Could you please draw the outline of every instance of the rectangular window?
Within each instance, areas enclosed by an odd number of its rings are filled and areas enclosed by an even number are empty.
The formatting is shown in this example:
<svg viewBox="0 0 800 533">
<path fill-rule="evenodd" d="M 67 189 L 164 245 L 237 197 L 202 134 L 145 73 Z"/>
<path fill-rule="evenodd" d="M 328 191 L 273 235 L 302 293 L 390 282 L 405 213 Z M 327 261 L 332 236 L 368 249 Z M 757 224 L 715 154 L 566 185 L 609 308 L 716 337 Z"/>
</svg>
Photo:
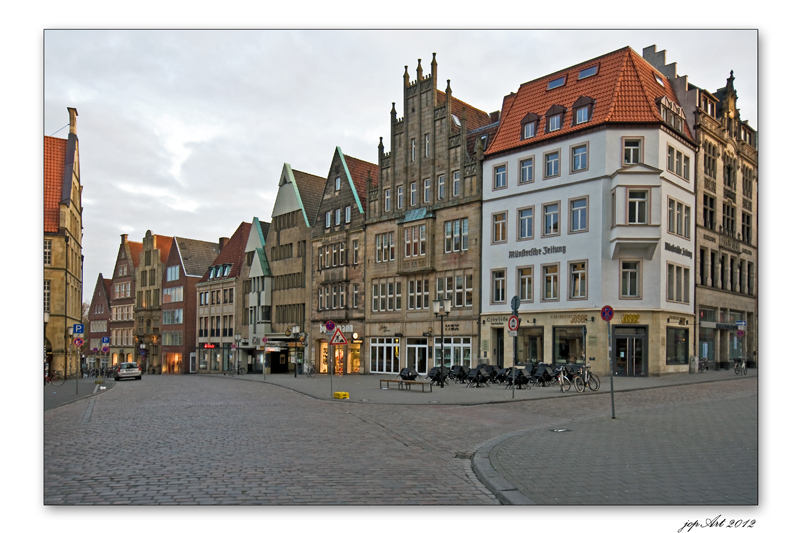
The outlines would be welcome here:
<svg viewBox="0 0 800 533">
<path fill-rule="evenodd" d="M 52 264 L 52 240 L 48 239 L 44 239 L 44 265 L 48 266 Z"/>
<path fill-rule="evenodd" d="M 460 188 L 461 184 L 460 177 L 460 171 L 454 171 L 453 174 L 453 196 L 457 196 L 460 195 Z"/>
<path fill-rule="evenodd" d="M 345 211 L 345 224 L 349 224 L 351 221 L 351 206 L 346 206 Z"/>
<path fill-rule="evenodd" d="M 628 224 L 647 224 L 647 205 L 648 195 L 647 191 L 632 191 L 628 190 Z"/>
<path fill-rule="evenodd" d="M 528 183 L 533 182 L 534 177 L 533 172 L 533 159 L 529 158 L 521 161 L 520 164 L 520 183 Z"/>
<path fill-rule="evenodd" d="M 397 205 L 398 209 L 402 209 L 403 207 L 403 186 L 398 186 L 397 189 Z"/>
<path fill-rule="evenodd" d="M 561 114 L 549 117 L 548 122 L 548 132 L 559 130 L 561 127 Z"/>
<path fill-rule="evenodd" d="M 552 236 L 560 234 L 559 217 L 559 204 L 543 205 L 543 236 Z"/>
<path fill-rule="evenodd" d="M 588 198 L 580 198 L 578 199 L 570 200 L 570 233 L 587 231 L 588 227 L 588 206 L 587 208 Z"/>
<path fill-rule="evenodd" d="M 339 244 L 339 264 L 343 266 L 344 264 L 345 266 L 345 247 L 343 242 Z M 301 286 L 299 283 L 297 286 Z"/>
<path fill-rule="evenodd" d="M 559 152 L 552 152 L 554 153 L 545 154 L 545 177 L 549 178 L 558 176 L 560 172 L 559 163 Z"/>
<path fill-rule="evenodd" d="M 675 150 L 672 146 L 668 146 L 667 155 L 667 169 L 671 172 L 675 172 L 674 163 L 675 154 Z"/>
<path fill-rule="evenodd" d="M 686 238 L 690 238 L 691 217 L 691 210 L 689 206 L 670 198 L 668 201 L 668 232 Z"/>
<path fill-rule="evenodd" d="M 444 250 L 446 254 L 452 252 L 452 221 L 448 221 L 444 223 L 444 240 L 445 248 Z"/>
<path fill-rule="evenodd" d="M 331 212 L 329 211 L 325 213 L 325 228 L 330 228 L 331 226 Z"/>
<path fill-rule="evenodd" d="M 506 242 L 507 238 L 507 216 L 505 212 L 492 215 L 493 225 L 493 233 L 492 242 L 497 243 Z"/>
<path fill-rule="evenodd" d="M 440 200 L 445 198 L 445 177 L 446 176 L 442 175 L 438 177 L 438 199 L 441 199 Z"/>
<path fill-rule="evenodd" d="M 505 270 L 496 270 L 492 272 L 492 303 L 501 303 L 505 302 L 506 285 L 505 274 Z"/>
<path fill-rule="evenodd" d="M 409 195 L 410 195 L 409 201 L 409 205 L 412 206 L 416 206 L 417 204 L 417 183 L 413 181 L 410 185 Z"/>
<path fill-rule="evenodd" d="M 353 289 L 353 293 L 352 308 L 354 309 L 358 309 L 358 286 L 354 284 Z"/>
<path fill-rule="evenodd" d="M 51 280 L 44 280 L 44 312 L 50 313 L 51 309 Z"/>
<path fill-rule="evenodd" d="M 623 164 L 630 165 L 640 163 L 641 145 L 641 139 L 624 139 L 624 153 Z"/>
<path fill-rule="evenodd" d="M 583 107 L 579 108 L 575 111 L 575 124 L 581 124 L 589 121 L 589 109 L 587 105 Z"/>
<path fill-rule="evenodd" d="M 570 274 L 570 299 L 585 299 L 587 296 L 587 273 L 586 262 L 582 261 L 581 262 L 569 263 Z"/>
<path fill-rule="evenodd" d="M 588 145 L 583 145 L 581 146 L 574 147 L 571 149 L 572 153 L 572 171 L 575 172 L 586 170 L 588 167 Z"/>
<path fill-rule="evenodd" d="M 640 298 L 640 271 L 641 261 L 621 261 L 621 281 L 620 298 Z"/>
<path fill-rule="evenodd" d="M 336 209 L 335 214 L 335 225 L 338 226 L 341 224 L 341 209 Z"/>
<path fill-rule="evenodd" d="M 426 203 L 430 202 L 431 179 L 425 179 L 423 183 L 423 202 Z"/>
<path fill-rule="evenodd" d="M 335 179 L 335 190 L 338 191 L 341 189 L 341 178 L 337 176 Z"/>
<path fill-rule="evenodd" d="M 708 229 L 715 230 L 715 198 L 708 195 L 704 194 L 703 201 L 703 222 L 704 226 Z"/>
<path fill-rule="evenodd" d="M 730 235 L 735 235 L 736 230 L 735 225 L 736 215 L 736 211 L 735 207 L 731 204 L 723 204 L 723 230 L 725 234 Z"/>
<path fill-rule="evenodd" d="M 689 303 L 690 285 L 689 272 L 689 268 L 667 263 L 667 300 L 675 302 Z"/>
<path fill-rule="evenodd" d="M 429 154 L 429 149 L 430 145 L 429 140 L 429 134 L 425 134 L 424 137 L 424 157 L 428 158 Z"/>
<path fill-rule="evenodd" d="M 358 262 L 358 240 L 353 240 L 352 243 L 353 255 L 353 259 L 352 264 L 357 266 Z"/>
<path fill-rule="evenodd" d="M 505 188 L 507 185 L 506 165 L 501 165 L 494 168 L 494 189 Z"/>
<path fill-rule="evenodd" d="M 518 210 L 518 240 L 533 238 L 533 207 L 525 208 Z"/>
<path fill-rule="evenodd" d="M 517 270 L 519 282 L 519 296 L 522 301 L 532 301 L 533 297 L 533 286 L 532 267 L 524 267 Z"/>
<path fill-rule="evenodd" d="M 415 161 L 416 157 L 416 141 L 415 139 L 411 139 L 411 162 Z"/>
<path fill-rule="evenodd" d="M 667 342 L 666 357 L 666 365 L 684 365 L 689 363 L 689 340 L 688 329 L 671 328 L 667 326 L 666 331 Z"/>
<path fill-rule="evenodd" d="M 535 122 L 530 122 L 525 124 L 523 128 L 523 139 L 533 138 L 535 134 L 536 122 Z"/>
<path fill-rule="evenodd" d="M 385 212 L 387 212 L 391 211 L 391 195 L 390 188 L 389 190 L 388 188 L 384 190 L 384 208 Z"/>
<path fill-rule="evenodd" d="M 742 215 L 742 230 L 741 232 L 743 242 L 750 244 L 752 239 L 752 216 L 744 212 Z"/>
<path fill-rule="evenodd" d="M 552 300 L 550 301 L 558 300 L 558 270 L 559 266 L 557 264 L 553 265 L 543 265 L 543 290 L 542 292 L 544 300 Z"/>
</svg>

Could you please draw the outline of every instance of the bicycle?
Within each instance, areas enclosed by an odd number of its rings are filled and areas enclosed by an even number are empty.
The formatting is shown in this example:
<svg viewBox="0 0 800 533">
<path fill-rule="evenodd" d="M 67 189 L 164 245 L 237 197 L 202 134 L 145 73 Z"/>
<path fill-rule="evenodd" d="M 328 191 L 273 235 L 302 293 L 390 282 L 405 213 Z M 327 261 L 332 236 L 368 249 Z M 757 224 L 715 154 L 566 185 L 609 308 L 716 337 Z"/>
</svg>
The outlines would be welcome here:
<svg viewBox="0 0 800 533">
<path fill-rule="evenodd" d="M 589 388 L 592 391 L 597 391 L 600 386 L 600 380 L 590 371 L 590 367 L 586 365 L 581 368 L 580 376 L 585 386 Z M 578 389 L 578 392 L 583 392 L 583 389 Z"/>
<path fill-rule="evenodd" d="M 702 358 L 699 360 L 698 367 L 698 373 L 702 373 L 708 370 L 708 359 L 706 358 Z"/>
<path fill-rule="evenodd" d="M 314 364 L 310 365 L 307 365 L 305 371 L 306 377 L 311 378 L 315 376 L 316 375 L 316 371 L 313 365 Z"/>
<path fill-rule="evenodd" d="M 241 375 L 246 373 L 246 371 L 243 367 L 239 366 L 235 368 L 231 366 L 225 371 L 225 375 Z"/>
<path fill-rule="evenodd" d="M 571 385 L 571 381 L 567 374 L 564 366 L 562 366 L 557 369 L 557 379 L 561 392 L 566 392 L 570 390 Z M 583 384 L 582 379 L 581 382 L 580 389 L 583 390 Z M 579 387 L 576 382 L 576 391 Z M 577 379 L 581 379 L 579 376 L 576 376 Z"/>
<path fill-rule="evenodd" d="M 735 363 L 734 370 L 736 375 L 742 374 L 743 375 L 747 374 L 746 358 L 741 358 L 739 359 L 735 359 Z"/>
<path fill-rule="evenodd" d="M 44 376 L 44 385 L 50 384 L 54 386 L 59 386 L 63 385 L 65 381 L 63 375 L 59 372 L 54 372 L 51 378 L 46 373 Z"/>
</svg>

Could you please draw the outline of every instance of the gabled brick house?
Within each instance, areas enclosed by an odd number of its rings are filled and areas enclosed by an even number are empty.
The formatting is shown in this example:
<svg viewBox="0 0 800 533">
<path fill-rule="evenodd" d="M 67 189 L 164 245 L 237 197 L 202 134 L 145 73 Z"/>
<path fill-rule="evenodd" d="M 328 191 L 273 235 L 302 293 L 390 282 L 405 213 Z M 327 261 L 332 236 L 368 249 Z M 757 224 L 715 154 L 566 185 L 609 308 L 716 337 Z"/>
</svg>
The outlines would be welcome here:
<svg viewBox="0 0 800 533">
<path fill-rule="evenodd" d="M 99 274 L 93 291 L 88 314 L 88 322 L 85 326 L 85 363 L 87 369 L 103 369 L 109 367 L 109 347 L 105 346 L 107 351 L 103 351 L 104 345 L 102 341 L 110 336 L 111 306 L 110 296 L 112 289 L 112 280 L 103 278 L 103 274 Z"/>
<path fill-rule="evenodd" d="M 161 292 L 161 337 L 162 353 L 164 362 L 162 371 L 166 373 L 189 373 L 195 371 L 192 367 L 192 356 L 195 356 L 197 300 L 196 286 L 207 271 L 209 266 L 219 254 L 220 243 L 201 241 L 175 236 L 165 263 L 164 275 Z"/>
<path fill-rule="evenodd" d="M 111 280 L 111 290 L 109 294 L 111 313 L 108 336 L 110 338 L 109 363 L 112 366 L 120 362 L 135 361 L 142 363 L 136 356 L 134 311 L 137 282 L 135 274 L 138 267 L 142 246 L 142 242 L 128 241 L 128 234 L 122 234 Z"/>
</svg>

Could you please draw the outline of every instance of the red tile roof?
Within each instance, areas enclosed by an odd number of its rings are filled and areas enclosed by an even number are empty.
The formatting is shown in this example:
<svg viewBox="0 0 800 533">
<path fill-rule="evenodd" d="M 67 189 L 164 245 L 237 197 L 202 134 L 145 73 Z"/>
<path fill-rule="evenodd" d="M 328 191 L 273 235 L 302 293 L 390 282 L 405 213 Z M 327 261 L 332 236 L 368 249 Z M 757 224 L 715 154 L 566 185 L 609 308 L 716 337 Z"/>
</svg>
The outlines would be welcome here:
<svg viewBox="0 0 800 533">
<path fill-rule="evenodd" d="M 67 139 L 44 136 L 44 233 L 58 233 L 60 219 L 59 205 L 61 200 L 63 178 L 67 147 Z"/>
<path fill-rule="evenodd" d="M 130 257 L 133 263 L 134 268 L 139 268 L 139 260 L 143 245 L 141 242 L 127 241 Z"/>
<path fill-rule="evenodd" d="M 378 165 L 371 163 L 343 154 L 343 155 L 362 205 L 366 206 L 366 181 L 369 173 L 373 182 L 379 178 L 380 174 Z"/>
<path fill-rule="evenodd" d="M 451 114 L 459 118 L 459 121 L 467 120 L 467 128 L 471 130 L 491 124 L 491 117 L 487 112 L 480 110 L 452 96 L 451 93 Z M 446 93 L 437 89 L 437 104 L 441 105 L 446 102 Z M 452 132 L 456 132 L 460 129 L 451 118 L 450 123 Z"/>
<path fill-rule="evenodd" d="M 663 123 L 656 100 L 664 95 L 677 104 L 678 99 L 668 80 L 651 65 L 629 47 L 621 49 L 523 84 L 519 88 L 518 92 L 504 97 L 500 128 L 486 155 L 491 155 L 521 146 L 575 132 L 602 124 L 619 123 Z M 547 134 L 541 122 L 533 138 L 521 140 L 521 121 L 529 113 L 535 113 L 543 117 L 554 104 L 567 108 L 562 129 Z M 595 101 L 591 117 L 588 122 L 572 127 L 573 105 L 582 95 Z M 579 71 L 594 65 L 598 66 L 597 74 L 578 81 Z M 558 88 L 547 90 L 548 83 L 566 74 L 566 83 Z M 691 132 L 684 121 L 684 134 L 691 139 Z M 664 81 L 664 87 L 655 80 L 657 76 Z"/>
<path fill-rule="evenodd" d="M 232 265 L 230 273 L 225 279 L 233 279 L 239 276 L 245 256 L 245 249 L 250 232 L 251 227 L 251 223 L 246 222 L 242 222 L 210 266 L 229 264 Z M 199 282 L 209 282 L 209 271 L 207 270 Z M 218 281 L 216 278 L 211 281 Z"/>
<path fill-rule="evenodd" d="M 173 237 L 159 235 L 153 234 L 153 237 L 155 237 L 155 247 L 161 251 L 160 256 L 160 260 L 163 264 L 166 262 L 170 252 L 173 242 Z"/>
</svg>

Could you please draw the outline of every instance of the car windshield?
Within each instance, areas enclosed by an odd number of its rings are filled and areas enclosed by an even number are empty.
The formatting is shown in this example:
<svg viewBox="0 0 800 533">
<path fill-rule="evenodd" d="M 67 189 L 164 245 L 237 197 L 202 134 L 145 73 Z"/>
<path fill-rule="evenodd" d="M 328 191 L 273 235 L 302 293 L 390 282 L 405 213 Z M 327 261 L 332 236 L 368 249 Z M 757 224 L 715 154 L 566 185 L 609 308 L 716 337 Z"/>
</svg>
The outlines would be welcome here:
<svg viewBox="0 0 800 533">
<path fill-rule="evenodd" d="M 121 367 L 122 368 L 124 369 L 137 368 L 137 364 L 135 363 L 125 363 L 127 364 L 122 364 Z"/>
</svg>

